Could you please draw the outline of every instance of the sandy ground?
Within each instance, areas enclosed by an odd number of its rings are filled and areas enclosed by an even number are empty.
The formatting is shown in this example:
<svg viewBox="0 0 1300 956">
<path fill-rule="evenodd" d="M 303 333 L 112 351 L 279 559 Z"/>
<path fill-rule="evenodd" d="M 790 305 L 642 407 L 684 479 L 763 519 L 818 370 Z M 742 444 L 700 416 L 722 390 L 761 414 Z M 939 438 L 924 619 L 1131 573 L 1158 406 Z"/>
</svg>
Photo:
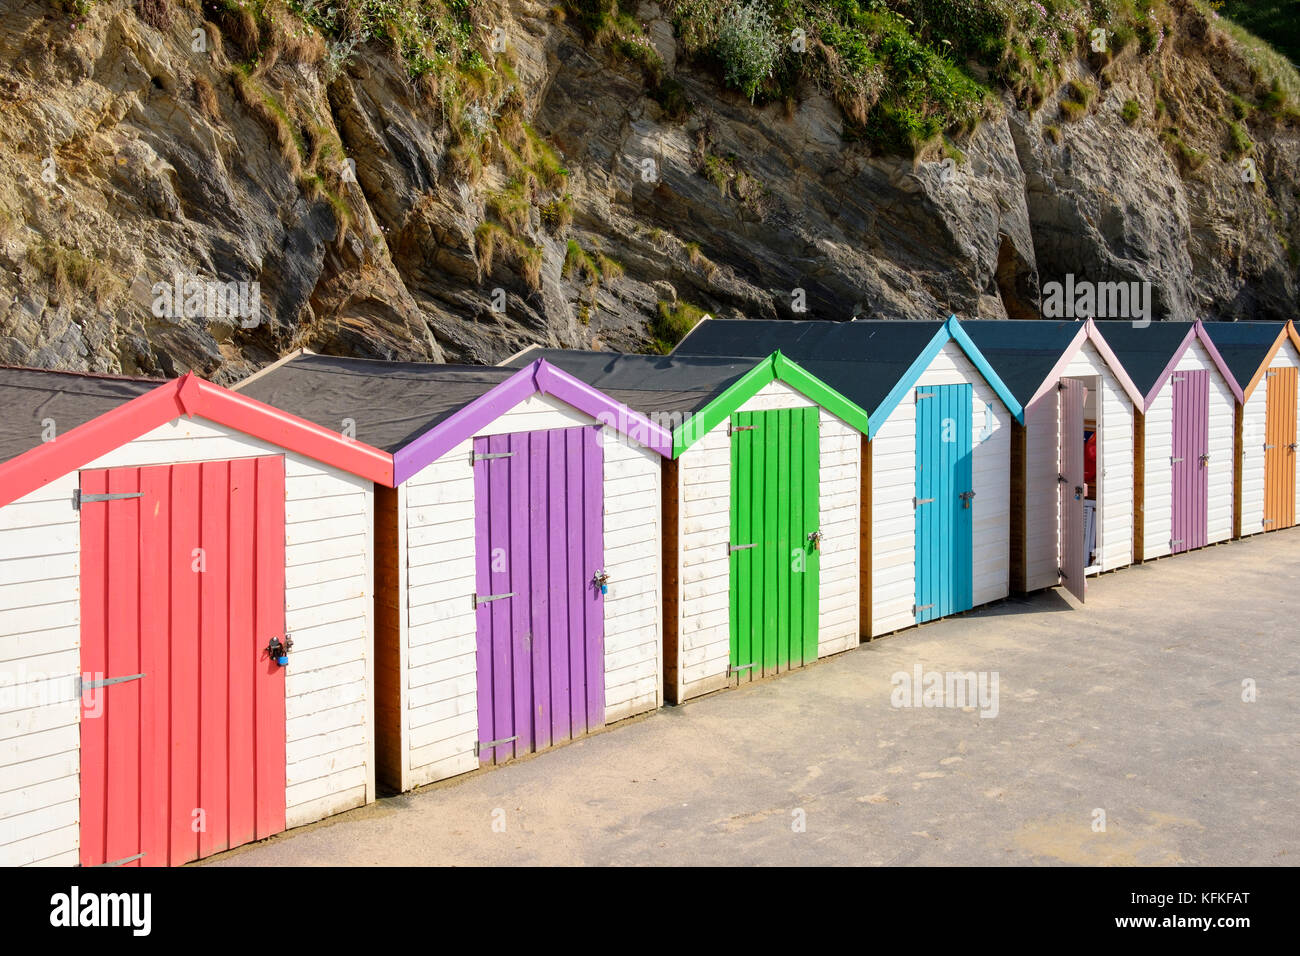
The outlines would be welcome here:
<svg viewBox="0 0 1300 956">
<path fill-rule="evenodd" d="M 895 634 L 787 675 L 670 708 L 531 758 L 398 796 L 212 859 L 204 865 L 811 864 L 1300 864 L 1300 534 L 1300 527 L 1092 578 L 1086 607 L 1053 590 Z M 924 670 L 998 673 L 997 716 L 981 718 L 979 708 L 891 706 L 892 674 Z M 1243 702 L 1243 680 L 1254 680 L 1258 699 Z"/>
</svg>

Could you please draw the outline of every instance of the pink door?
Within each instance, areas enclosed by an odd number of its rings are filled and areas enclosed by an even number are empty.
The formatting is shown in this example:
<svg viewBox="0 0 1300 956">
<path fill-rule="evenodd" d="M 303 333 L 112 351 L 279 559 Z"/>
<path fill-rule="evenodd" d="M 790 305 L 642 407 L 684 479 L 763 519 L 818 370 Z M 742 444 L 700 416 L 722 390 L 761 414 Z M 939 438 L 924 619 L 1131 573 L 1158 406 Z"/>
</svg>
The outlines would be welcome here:
<svg viewBox="0 0 1300 956">
<path fill-rule="evenodd" d="M 80 493 L 82 679 L 80 853 L 82 865 L 175 866 L 285 829 L 285 672 L 266 653 L 271 637 L 284 637 L 284 464 L 280 456 L 193 464 L 82 471 Z"/>
<path fill-rule="evenodd" d="M 1208 423 L 1209 373 L 1207 369 L 1174 373 L 1171 378 L 1173 403 L 1172 470 L 1172 512 L 1171 553 L 1177 553 L 1205 546 L 1208 542 Z"/>
<path fill-rule="evenodd" d="M 1081 601 L 1085 600 L 1086 549 L 1084 511 L 1085 488 L 1084 473 L 1084 403 L 1087 389 L 1079 379 L 1062 379 L 1059 390 L 1060 400 L 1060 563 L 1062 582 L 1068 591 Z"/>
</svg>

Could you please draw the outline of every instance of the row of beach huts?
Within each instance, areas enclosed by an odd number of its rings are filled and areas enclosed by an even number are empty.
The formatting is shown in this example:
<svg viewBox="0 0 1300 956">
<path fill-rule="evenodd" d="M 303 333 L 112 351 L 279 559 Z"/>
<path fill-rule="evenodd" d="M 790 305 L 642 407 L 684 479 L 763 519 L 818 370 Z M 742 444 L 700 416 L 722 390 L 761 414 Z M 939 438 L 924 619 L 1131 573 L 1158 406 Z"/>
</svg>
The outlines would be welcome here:
<svg viewBox="0 0 1300 956">
<path fill-rule="evenodd" d="M 1293 324 L 964 321 L 703 321 L 669 357 L 529 348 L 497 368 L 395 363 L 296 353 L 228 390 L 190 375 L 169 382 L 0 367 L 0 864 L 176 865 L 372 802 L 379 787 L 399 792 L 532 753 L 662 706 L 799 667 L 867 640 L 1023 592 L 1062 585 L 1082 601 L 1090 575 L 1295 523 L 1299 337 Z"/>
</svg>

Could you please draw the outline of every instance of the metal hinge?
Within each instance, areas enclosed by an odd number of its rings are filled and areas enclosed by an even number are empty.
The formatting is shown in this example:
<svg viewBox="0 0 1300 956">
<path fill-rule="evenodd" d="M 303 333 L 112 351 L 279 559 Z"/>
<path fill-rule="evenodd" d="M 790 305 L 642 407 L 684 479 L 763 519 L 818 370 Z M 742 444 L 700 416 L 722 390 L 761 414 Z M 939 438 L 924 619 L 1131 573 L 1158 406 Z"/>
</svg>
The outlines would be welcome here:
<svg viewBox="0 0 1300 956">
<path fill-rule="evenodd" d="M 918 392 L 916 395 L 916 399 L 922 399 L 935 397 L 936 393 L 924 393 Z"/>
<path fill-rule="evenodd" d="M 1184 461 L 1184 457 L 1177 457 L 1171 456 L 1170 459 L 1171 466 L 1177 463 Z"/>
<path fill-rule="evenodd" d="M 1067 478 L 1062 474 L 1058 472 L 1058 483 L 1062 484 L 1067 483 Z"/>
<path fill-rule="evenodd" d="M 144 492 L 128 493 L 94 494 L 85 494 L 79 489 L 75 489 L 73 493 L 73 504 L 74 510 L 80 510 L 83 504 L 116 500 L 143 498 Z"/>
<path fill-rule="evenodd" d="M 1277 446 L 1273 444 L 1269 444 L 1265 443 L 1263 447 L 1264 451 L 1275 449 Z"/>
<path fill-rule="evenodd" d="M 935 605 L 931 603 L 932 604 L 920 605 L 913 604 L 913 615 L 914 617 L 918 614 L 920 610 L 932 609 Z"/>
<path fill-rule="evenodd" d="M 1183 539 L 1170 539 L 1170 545 L 1171 547 L 1175 545 L 1183 543 Z"/>
<path fill-rule="evenodd" d="M 1265 374 L 1265 378 L 1272 377 L 1279 373 L 1275 370 L 1268 370 Z"/>
<path fill-rule="evenodd" d="M 728 543 L 728 554 L 738 551 L 751 549 L 757 546 L 757 543 L 753 543 L 737 545 Z"/>
<path fill-rule="evenodd" d="M 742 671 L 751 669 L 755 666 L 754 662 L 742 665 L 728 665 L 727 676 L 728 678 Z"/>
<path fill-rule="evenodd" d="M 728 422 L 727 436 L 731 436 L 735 432 L 740 431 L 759 430 L 757 425 L 742 426 L 738 425 L 734 425 Z"/>
<path fill-rule="evenodd" d="M 85 680 L 81 677 L 76 678 L 77 696 L 81 696 L 85 691 L 98 688 L 141 679 L 146 675 L 142 673 L 107 679 Z"/>
<path fill-rule="evenodd" d="M 518 735 L 514 735 L 509 737 L 491 741 L 476 741 L 474 749 L 475 756 L 478 757 L 482 749 L 489 749 L 499 745 L 512 742 L 518 739 Z"/>
<path fill-rule="evenodd" d="M 476 594 L 473 597 L 473 606 L 476 610 L 479 605 L 498 600 L 515 596 L 514 591 L 509 593 L 495 594 L 480 596 Z"/>
<path fill-rule="evenodd" d="M 515 453 L 512 452 L 500 453 L 478 454 L 471 452 L 471 465 L 481 460 L 498 459 L 512 457 Z"/>
<path fill-rule="evenodd" d="M 1264 518 L 1262 521 L 1263 524 L 1274 523 L 1275 519 Z"/>
<path fill-rule="evenodd" d="M 114 867 L 121 866 L 134 861 L 144 858 L 146 855 L 145 851 L 131 856 L 112 861 L 93 865 L 96 867 Z"/>
<path fill-rule="evenodd" d="M 1186 380 L 1186 376 L 1172 375 L 1170 380 L 1173 382 L 1180 382 Z"/>
<path fill-rule="evenodd" d="M 914 496 L 913 501 L 913 507 L 915 508 L 922 504 L 932 503 L 936 499 L 930 498 L 921 499 Z"/>
<path fill-rule="evenodd" d="M 1063 568 L 1058 568 L 1058 576 L 1063 579 L 1067 579 L 1069 577 L 1066 573 Z"/>
</svg>

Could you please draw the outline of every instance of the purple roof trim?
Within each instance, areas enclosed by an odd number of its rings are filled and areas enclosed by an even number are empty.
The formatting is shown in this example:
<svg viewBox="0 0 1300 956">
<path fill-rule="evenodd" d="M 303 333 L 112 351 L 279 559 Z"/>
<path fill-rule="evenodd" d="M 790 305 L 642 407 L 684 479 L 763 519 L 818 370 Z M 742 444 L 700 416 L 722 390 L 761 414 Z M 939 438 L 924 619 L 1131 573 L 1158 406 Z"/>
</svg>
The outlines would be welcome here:
<svg viewBox="0 0 1300 956">
<path fill-rule="evenodd" d="M 1145 398 L 1144 412 L 1148 411 L 1161 390 L 1172 374 L 1183 355 L 1190 346 L 1193 340 L 1199 340 L 1206 349 L 1219 372 L 1228 385 L 1238 403 L 1244 403 L 1243 391 L 1229 370 L 1205 329 L 1201 320 L 1195 320 L 1182 343 L 1175 351 L 1167 366 L 1158 378 Z"/>
<path fill-rule="evenodd" d="M 551 395 L 633 440 L 666 457 L 672 457 L 671 431 L 539 358 L 394 453 L 394 486 L 400 485 L 465 440 L 473 437 L 480 429 L 534 394 Z"/>
</svg>

